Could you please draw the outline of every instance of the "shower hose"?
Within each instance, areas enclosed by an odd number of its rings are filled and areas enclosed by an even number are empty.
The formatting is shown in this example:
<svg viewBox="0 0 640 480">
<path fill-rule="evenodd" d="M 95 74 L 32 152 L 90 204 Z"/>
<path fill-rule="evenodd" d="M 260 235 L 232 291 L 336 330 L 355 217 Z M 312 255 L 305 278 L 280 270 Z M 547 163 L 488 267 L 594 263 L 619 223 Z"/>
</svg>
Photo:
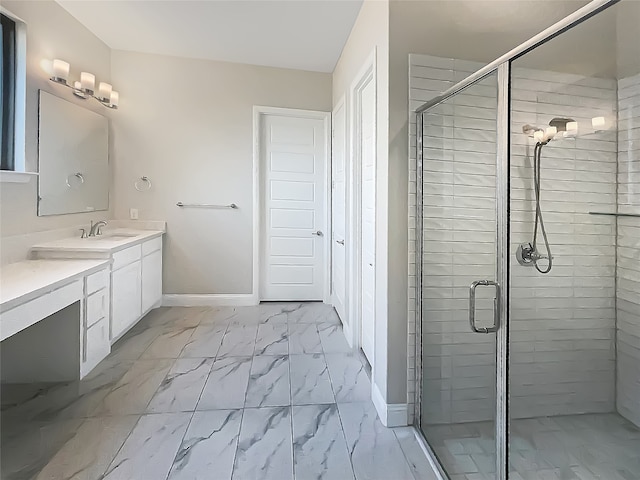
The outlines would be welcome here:
<svg viewBox="0 0 640 480">
<path fill-rule="evenodd" d="M 538 142 L 534 149 L 534 163 L 533 167 L 534 179 L 534 189 L 536 200 L 536 209 L 534 230 L 532 247 L 534 253 L 537 252 L 537 243 L 538 223 L 540 228 L 544 242 L 547 255 L 548 265 L 543 269 L 538 266 L 538 258 L 535 259 L 535 267 L 540 273 L 544 274 L 549 273 L 552 267 L 552 256 L 543 219 L 540 203 L 541 189 L 540 190 L 541 178 L 541 154 L 543 146 L 547 143 Z"/>
</svg>

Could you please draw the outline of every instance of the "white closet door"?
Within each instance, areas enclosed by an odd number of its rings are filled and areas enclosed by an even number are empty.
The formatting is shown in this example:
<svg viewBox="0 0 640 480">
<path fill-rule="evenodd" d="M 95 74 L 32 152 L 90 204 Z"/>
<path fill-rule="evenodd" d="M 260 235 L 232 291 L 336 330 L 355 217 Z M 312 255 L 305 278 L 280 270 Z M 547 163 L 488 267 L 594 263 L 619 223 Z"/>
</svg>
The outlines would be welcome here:
<svg viewBox="0 0 640 480">
<path fill-rule="evenodd" d="M 376 133 L 375 110 L 376 106 L 375 85 L 372 79 L 360 92 L 361 98 L 360 137 L 361 167 L 361 306 L 361 343 L 363 352 L 369 361 L 373 362 L 374 342 L 375 302 L 375 226 L 376 204 L 375 174 L 376 166 Z"/>
<path fill-rule="evenodd" d="M 347 267 L 346 262 L 346 170 L 345 166 L 346 150 L 346 110 L 343 102 L 333 111 L 332 172 L 332 302 L 343 323 L 348 323 L 346 316 L 346 271 Z"/>
<path fill-rule="evenodd" d="M 262 209 L 261 285 L 260 292 L 261 300 L 299 301 L 308 300 L 323 300 L 324 292 L 325 252 L 323 236 L 326 232 L 325 194 L 326 190 L 325 169 L 327 153 L 325 143 L 325 122 L 319 119 L 268 114 L 263 116 L 261 145 Z"/>
</svg>

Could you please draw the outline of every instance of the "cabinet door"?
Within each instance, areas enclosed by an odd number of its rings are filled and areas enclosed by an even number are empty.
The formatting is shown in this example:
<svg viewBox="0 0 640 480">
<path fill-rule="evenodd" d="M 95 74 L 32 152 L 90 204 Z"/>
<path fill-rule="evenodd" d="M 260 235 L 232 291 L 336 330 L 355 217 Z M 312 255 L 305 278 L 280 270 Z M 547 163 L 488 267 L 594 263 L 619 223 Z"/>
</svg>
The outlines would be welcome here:
<svg viewBox="0 0 640 480">
<path fill-rule="evenodd" d="M 87 329 L 84 357 L 81 367 L 81 378 L 88 374 L 97 364 L 109 355 L 110 351 L 110 346 L 108 330 L 108 323 L 105 317 Z"/>
<path fill-rule="evenodd" d="M 141 306 L 141 262 L 138 261 L 116 270 L 112 274 L 112 304 L 111 327 L 111 339 L 117 338 L 133 324 L 138 320 L 142 313 Z"/>
<path fill-rule="evenodd" d="M 146 312 L 162 299 L 162 251 L 158 250 L 143 257 L 142 262 L 142 312 Z"/>
</svg>

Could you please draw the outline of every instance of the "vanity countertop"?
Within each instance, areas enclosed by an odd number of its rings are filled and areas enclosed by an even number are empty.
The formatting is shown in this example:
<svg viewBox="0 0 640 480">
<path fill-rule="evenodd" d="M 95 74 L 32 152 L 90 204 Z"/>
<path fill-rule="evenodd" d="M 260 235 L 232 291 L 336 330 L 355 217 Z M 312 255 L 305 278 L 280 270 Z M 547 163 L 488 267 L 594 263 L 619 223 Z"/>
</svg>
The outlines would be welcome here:
<svg viewBox="0 0 640 480">
<path fill-rule="evenodd" d="M 85 275 L 102 269 L 109 265 L 110 260 L 100 259 L 91 259 L 87 260 L 30 260 L 4 265 L 0 270 L 0 312 L 4 312 L 60 287 L 74 280 L 81 278 Z"/>
<path fill-rule="evenodd" d="M 36 253 L 42 251 L 77 252 L 112 253 L 163 235 L 165 230 L 140 230 L 128 228 L 116 228 L 118 229 L 107 230 L 101 235 L 87 238 L 73 237 L 46 243 L 34 245 L 31 250 Z"/>
</svg>

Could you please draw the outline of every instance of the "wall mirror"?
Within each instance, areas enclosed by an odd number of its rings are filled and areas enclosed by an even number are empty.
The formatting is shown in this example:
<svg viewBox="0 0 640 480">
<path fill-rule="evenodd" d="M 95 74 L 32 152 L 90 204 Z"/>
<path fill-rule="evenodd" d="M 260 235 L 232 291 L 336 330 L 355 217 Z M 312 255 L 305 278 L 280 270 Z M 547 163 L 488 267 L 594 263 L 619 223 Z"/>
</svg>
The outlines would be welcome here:
<svg viewBox="0 0 640 480">
<path fill-rule="evenodd" d="M 39 167 L 38 200 L 38 215 L 41 216 L 107 210 L 109 201 L 108 136 L 108 118 L 40 90 L 39 100 L 39 137 L 38 160 Z"/>
</svg>

